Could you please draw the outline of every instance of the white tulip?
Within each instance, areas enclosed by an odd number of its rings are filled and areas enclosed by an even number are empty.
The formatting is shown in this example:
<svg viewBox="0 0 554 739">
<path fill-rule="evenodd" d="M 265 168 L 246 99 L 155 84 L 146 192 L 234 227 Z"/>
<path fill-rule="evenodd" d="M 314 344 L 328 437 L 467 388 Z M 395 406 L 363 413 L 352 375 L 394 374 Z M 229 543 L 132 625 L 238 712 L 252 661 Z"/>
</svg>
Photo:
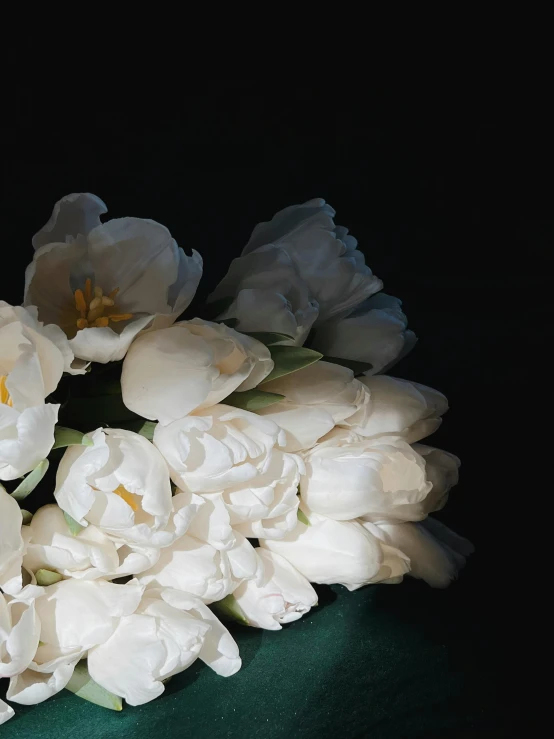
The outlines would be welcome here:
<svg viewBox="0 0 554 739">
<path fill-rule="evenodd" d="M 368 389 L 370 396 L 369 411 L 365 420 L 352 429 L 365 437 L 375 438 L 392 435 L 401 437 L 409 443 L 413 443 L 433 433 L 441 424 L 441 417 L 448 409 L 448 401 L 442 393 L 421 384 L 383 375 L 361 378 L 361 383 Z"/>
<path fill-rule="evenodd" d="M 168 528 L 173 510 L 169 473 L 164 459 L 155 447 L 145 438 L 128 430 L 111 429 L 98 429 L 90 435 L 93 446 L 69 446 L 58 467 L 54 496 L 60 508 L 82 525 L 92 524 L 105 533 L 134 545 L 149 547 L 166 546 L 175 539 L 176 533 Z"/>
<path fill-rule="evenodd" d="M 346 367 L 323 361 L 319 361 L 298 371 L 264 384 L 263 390 L 284 395 L 285 400 L 258 411 L 259 415 L 274 421 L 287 432 L 285 450 L 291 452 L 304 451 L 313 447 L 318 440 L 339 424 L 347 426 L 364 427 L 368 419 L 370 395 L 362 383 L 355 379 L 352 371 Z"/>
<path fill-rule="evenodd" d="M 230 676 L 240 669 L 241 663 L 238 653 L 238 647 L 228 632 L 207 607 L 194 597 L 168 589 L 148 590 L 135 614 L 121 619 L 112 637 L 102 645 L 90 650 L 88 658 L 88 667 L 91 677 L 100 685 L 111 692 L 122 697 L 131 705 L 141 705 L 150 701 L 162 694 L 164 689 L 163 681 L 188 668 L 198 656 L 220 675 Z"/>
<path fill-rule="evenodd" d="M 94 525 L 89 525 L 74 535 L 70 532 L 62 510 L 56 505 L 46 505 L 39 509 L 34 515 L 29 527 L 29 537 L 23 562 L 24 567 L 27 571 L 35 573 L 40 569 L 56 571 L 66 577 L 89 580 L 101 578 L 113 579 L 139 573 L 151 567 L 159 558 L 159 548 L 130 546 L 122 541 L 110 537 Z"/>
<path fill-rule="evenodd" d="M 261 547 L 282 556 L 295 568 L 311 582 L 323 584 L 341 584 L 353 591 L 364 585 L 378 582 L 402 575 L 409 569 L 408 558 L 396 549 L 384 547 L 381 541 L 370 533 L 358 521 L 339 521 L 321 516 L 303 506 L 303 511 L 310 525 L 300 522 L 293 532 L 281 540 L 260 540 Z"/>
<path fill-rule="evenodd" d="M 13 307 L 0 300 L 0 429 L 0 479 L 11 480 L 21 476 L 30 471 L 48 455 L 54 442 L 54 430 L 60 405 L 45 403 L 45 398 L 56 389 L 64 371 L 76 374 L 85 370 L 72 368 L 73 356 L 66 337 L 58 327 L 53 325 L 45 326 L 37 320 L 35 308 Z"/>
<path fill-rule="evenodd" d="M 58 325 L 65 331 L 76 356 L 86 360 L 105 363 L 123 358 L 135 336 L 143 329 L 152 325 L 161 327 L 171 325 L 192 300 L 202 273 L 202 259 L 195 250 L 190 258 L 177 245 L 167 228 L 151 220 L 135 218 L 119 218 L 102 224 L 99 216 L 106 212 L 105 204 L 93 194 L 70 194 L 56 203 L 51 219 L 32 239 L 36 250 L 33 261 L 27 269 L 24 304 L 37 306 L 41 319 Z"/>
<path fill-rule="evenodd" d="M 24 671 L 32 662 L 39 644 L 41 625 L 36 612 L 34 600 L 28 603 L 9 596 L 4 596 L 0 591 L 0 678 L 12 678 Z"/>
<path fill-rule="evenodd" d="M 0 484 L 0 587 L 7 593 L 14 595 L 20 591 L 22 586 L 22 564 L 25 545 L 21 532 L 22 524 L 22 515 L 18 503 L 5 490 Z"/>
<path fill-rule="evenodd" d="M 300 482 L 301 497 L 312 511 L 340 520 L 347 520 L 364 516 L 371 521 L 388 520 L 419 520 L 426 515 L 421 505 L 431 490 L 433 484 L 426 478 L 426 466 L 423 458 L 404 441 L 397 437 L 367 439 L 343 429 L 335 429 L 305 455 L 306 473 Z"/>
<path fill-rule="evenodd" d="M 302 204 L 288 207 L 275 214 L 271 221 L 258 224 L 254 229 L 248 243 L 243 251 L 243 255 L 249 254 L 268 244 L 279 246 L 289 254 L 300 276 L 308 286 L 311 295 L 319 304 L 319 322 L 347 314 L 358 304 L 381 289 L 382 283 L 365 264 L 363 254 L 356 248 L 357 242 L 344 227 L 334 226 L 335 211 L 321 199 L 315 199 Z"/>
<path fill-rule="evenodd" d="M 258 548 L 257 552 L 263 563 L 264 571 L 263 579 L 259 585 L 252 581 L 245 581 L 232 593 L 238 609 L 251 626 L 272 630 L 280 630 L 283 624 L 290 623 L 297 620 L 310 611 L 311 607 L 317 605 L 317 594 L 306 578 L 302 575 L 283 557 L 273 552 Z"/>
<path fill-rule="evenodd" d="M 237 322 L 236 329 L 242 332 L 278 332 L 293 337 L 290 341 L 280 342 L 299 345 L 303 344 L 313 323 L 317 319 L 319 310 L 317 301 L 310 296 L 306 283 L 299 276 L 291 258 L 285 249 L 272 245 L 260 247 L 251 253 L 233 260 L 226 275 L 210 296 L 209 301 L 234 298 L 233 303 L 218 317 L 222 319 L 235 318 Z"/>
<path fill-rule="evenodd" d="M 404 523 L 400 524 L 382 523 L 374 527 L 374 531 L 378 528 L 382 540 L 390 545 L 400 548 L 410 559 L 410 575 L 423 580 L 433 587 L 443 588 L 449 585 L 464 565 L 467 557 L 474 551 L 473 545 L 466 539 L 456 534 L 443 524 L 433 518 L 428 518 L 418 523 Z"/>
<path fill-rule="evenodd" d="M 451 453 L 422 444 L 414 444 L 413 449 L 424 458 L 426 466 L 426 476 L 433 486 L 425 503 L 425 512 L 428 513 L 442 509 L 447 502 L 449 491 L 458 483 L 459 475 L 460 459 Z"/>
<path fill-rule="evenodd" d="M 259 579 L 261 575 L 261 568 L 254 549 L 248 540 L 236 531 L 233 536 L 233 545 L 226 549 L 216 549 L 213 545 L 186 534 L 178 539 L 171 545 L 162 549 L 158 560 L 153 567 L 139 575 L 140 583 L 150 588 L 159 587 L 168 587 L 194 595 L 209 603 L 222 599 L 232 592 L 243 579 Z"/>
<path fill-rule="evenodd" d="M 139 415 L 166 424 L 184 417 L 193 411 L 214 406 L 234 391 L 242 391 L 254 388 L 270 373 L 274 365 L 269 349 L 260 342 L 220 324 L 195 319 L 188 321 L 180 322 L 169 328 L 145 333 L 134 342 L 124 361 L 121 380 L 123 400 L 126 406 Z"/>
<path fill-rule="evenodd" d="M 326 322 L 316 328 L 310 346 L 328 356 L 337 357 L 371 363 L 372 368 L 365 373 L 371 375 L 385 371 L 411 350 L 415 344 L 416 338 L 413 332 L 407 330 L 407 319 L 401 309 L 402 302 L 394 297 L 381 293 L 370 298 L 363 303 L 352 313 L 345 318 Z"/>
<path fill-rule="evenodd" d="M 297 490 L 303 463 L 297 456 L 281 452 L 277 447 L 285 444 L 285 433 L 272 421 L 251 412 L 219 404 L 164 426 L 157 425 L 154 435 L 154 442 L 168 463 L 173 481 L 179 488 L 201 494 L 221 492 L 230 516 L 230 524 L 244 535 L 252 537 L 281 536 L 296 526 L 296 512 L 298 505 Z"/>
<path fill-rule="evenodd" d="M 142 588 L 135 580 L 121 586 L 101 580 L 87 582 L 70 579 L 61 581 L 46 588 L 44 594 L 35 601 L 36 612 L 41 626 L 39 646 L 28 669 L 11 679 L 7 695 L 9 700 L 28 705 L 42 702 L 63 689 L 70 680 L 76 664 L 91 649 L 109 639 L 116 629 L 121 619 L 135 612 L 141 600 Z"/>
</svg>

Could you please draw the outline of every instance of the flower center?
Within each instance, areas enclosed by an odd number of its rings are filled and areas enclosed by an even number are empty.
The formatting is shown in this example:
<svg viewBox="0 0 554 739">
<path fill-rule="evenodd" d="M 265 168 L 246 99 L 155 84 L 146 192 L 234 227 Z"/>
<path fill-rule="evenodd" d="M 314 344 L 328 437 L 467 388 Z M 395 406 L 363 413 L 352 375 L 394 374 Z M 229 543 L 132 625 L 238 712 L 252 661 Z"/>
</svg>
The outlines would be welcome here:
<svg viewBox="0 0 554 739">
<path fill-rule="evenodd" d="M 0 378 L 0 403 L 7 405 L 11 407 L 13 406 L 13 402 L 10 394 L 6 386 L 7 375 L 2 375 Z"/>
<path fill-rule="evenodd" d="M 102 287 L 96 286 L 92 290 L 92 283 L 90 278 L 87 278 L 84 290 L 79 289 L 75 290 L 74 295 L 75 307 L 81 316 L 76 320 L 77 330 L 92 327 L 107 327 L 110 322 L 118 322 L 128 320 L 133 317 L 133 313 L 118 313 L 115 304 L 115 298 L 120 288 L 115 289 L 107 295 L 104 295 Z"/>
<path fill-rule="evenodd" d="M 140 496 L 129 492 L 123 485 L 119 485 L 113 492 L 120 497 L 131 507 L 133 511 L 137 511 L 140 505 L 138 501 L 139 501 Z"/>
</svg>

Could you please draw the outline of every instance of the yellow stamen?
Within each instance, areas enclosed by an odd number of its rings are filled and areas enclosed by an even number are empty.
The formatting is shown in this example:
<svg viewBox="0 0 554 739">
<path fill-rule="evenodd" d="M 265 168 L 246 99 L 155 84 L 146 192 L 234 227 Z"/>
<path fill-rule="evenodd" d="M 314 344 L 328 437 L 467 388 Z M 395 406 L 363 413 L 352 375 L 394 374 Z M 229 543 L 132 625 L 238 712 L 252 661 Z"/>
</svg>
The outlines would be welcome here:
<svg viewBox="0 0 554 739">
<path fill-rule="evenodd" d="M 74 294 L 75 302 L 76 309 L 81 313 L 81 317 L 85 317 L 83 316 L 86 315 L 87 305 L 82 289 L 77 289 Z"/>
<path fill-rule="evenodd" d="M 138 500 L 140 496 L 129 492 L 123 485 L 119 485 L 113 492 L 120 497 L 136 512 L 139 508 L 139 504 Z"/>
<path fill-rule="evenodd" d="M 89 310 L 88 314 L 87 315 L 87 320 L 91 323 L 95 321 L 96 319 L 101 317 L 103 313 L 103 309 L 100 305 L 100 307 L 97 307 L 93 310 Z"/>
<path fill-rule="evenodd" d="M 93 290 L 91 278 L 86 278 L 84 290 L 79 288 L 74 293 L 74 297 L 75 307 L 80 316 L 74 320 L 78 331 L 90 327 L 105 327 L 109 326 L 110 322 L 119 322 L 129 320 L 133 318 L 133 313 L 120 313 L 116 312 L 115 297 L 119 292 L 119 288 L 115 288 L 108 295 L 104 295 L 103 289 L 100 285 L 95 285 Z M 110 310 L 115 311 L 110 315 Z"/>
<path fill-rule="evenodd" d="M 6 386 L 7 375 L 2 375 L 0 378 L 0 403 L 7 405 L 11 407 L 13 406 L 13 402 L 10 394 Z"/>
</svg>

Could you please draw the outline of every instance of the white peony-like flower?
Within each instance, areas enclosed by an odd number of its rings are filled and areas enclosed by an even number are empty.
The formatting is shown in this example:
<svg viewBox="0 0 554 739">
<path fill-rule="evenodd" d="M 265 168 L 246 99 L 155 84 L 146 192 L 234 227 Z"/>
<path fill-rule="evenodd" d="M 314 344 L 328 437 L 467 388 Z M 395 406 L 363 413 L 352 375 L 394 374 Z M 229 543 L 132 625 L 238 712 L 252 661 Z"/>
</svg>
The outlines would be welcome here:
<svg viewBox="0 0 554 739">
<path fill-rule="evenodd" d="M 261 547 L 282 556 L 295 568 L 311 582 L 322 584 L 342 584 L 349 590 L 355 590 L 367 584 L 389 581 L 398 581 L 409 569 L 409 559 L 404 553 L 392 546 L 385 544 L 372 534 L 358 521 L 339 521 L 316 514 L 303 505 L 302 510 L 310 525 L 300 522 L 293 532 L 281 540 L 260 540 Z"/>
<path fill-rule="evenodd" d="M 304 468 L 302 461 L 295 455 L 285 453 L 279 448 L 285 444 L 285 432 L 272 421 L 250 412 L 220 404 L 181 419 L 166 426 L 157 425 L 153 441 L 168 463 L 174 483 L 181 489 L 201 494 L 221 492 L 230 517 L 230 524 L 246 537 L 280 537 L 295 527 L 298 502 L 297 491 L 300 475 Z"/>
<path fill-rule="evenodd" d="M 380 293 L 368 299 L 346 317 L 339 320 L 328 321 L 316 327 L 311 344 L 313 348 L 328 356 L 337 357 L 371 363 L 372 368 L 365 373 L 371 375 L 385 371 L 410 351 L 416 343 L 415 334 L 407 329 L 407 319 L 401 308 L 402 303 L 398 298 Z"/>
<path fill-rule="evenodd" d="M 0 698 L 0 725 L 6 723 L 9 719 L 13 717 L 15 713 L 13 709 L 4 701 Z"/>
<path fill-rule="evenodd" d="M 300 345 L 304 343 L 311 327 L 318 316 L 319 310 L 317 301 L 310 296 L 307 285 L 299 275 L 290 256 L 285 249 L 270 244 L 259 248 L 252 252 L 232 261 L 228 272 L 210 296 L 209 301 L 216 301 L 226 298 L 234 298 L 233 303 L 218 317 L 222 319 L 235 318 L 237 322 L 236 329 L 242 332 L 277 332 L 293 337 L 288 341 L 283 340 L 279 343 Z"/>
<path fill-rule="evenodd" d="M 192 300 L 202 274 L 202 259 L 195 250 L 190 258 L 177 245 L 167 228 L 152 220 L 135 218 L 114 219 L 102 225 L 99 217 L 107 211 L 105 204 L 96 196 L 86 193 L 68 195 L 56 203 L 50 220 L 32 239 L 36 250 L 33 261 L 27 269 L 24 304 L 37 306 L 41 320 L 59 325 L 69 337 L 71 347 L 76 356 L 85 360 L 105 363 L 123 358 L 135 336 L 146 326 L 170 326 Z"/>
<path fill-rule="evenodd" d="M 41 625 L 40 642 L 32 661 L 27 669 L 11 679 L 7 695 L 8 700 L 27 705 L 31 705 L 44 701 L 64 688 L 70 680 L 76 664 L 91 649 L 105 642 L 113 634 L 122 618 L 135 612 L 140 602 L 143 588 L 134 580 L 124 585 L 113 584 L 102 580 L 87 582 L 70 579 L 61 581 L 48 587 L 42 596 L 35 600 L 36 612 Z"/>
<path fill-rule="evenodd" d="M 215 405 L 234 391 L 242 391 L 254 388 L 270 373 L 274 365 L 269 349 L 260 342 L 220 324 L 194 319 L 189 321 L 180 322 L 169 328 L 145 333 L 134 342 L 124 361 L 121 380 L 123 400 L 128 408 L 145 418 L 167 424 L 195 411 Z"/>
<path fill-rule="evenodd" d="M 282 625 L 296 621 L 309 612 L 311 608 L 317 604 L 317 594 L 306 578 L 301 574 L 283 557 L 273 552 L 258 547 L 257 552 L 263 563 L 264 571 L 263 579 L 259 585 L 252 581 L 245 581 L 234 591 L 233 596 L 241 614 L 251 626 L 272 630 L 280 630 Z"/>
<path fill-rule="evenodd" d="M 141 705 L 150 701 L 162 694 L 164 690 L 163 681 L 189 667 L 198 657 L 211 667 L 218 675 L 229 676 L 240 670 L 241 663 L 237 645 L 227 630 L 204 604 L 195 597 L 167 588 L 147 590 L 135 613 L 121 619 L 112 636 L 100 646 L 90 650 L 88 658 L 88 667 L 91 677 L 100 685 L 111 692 L 122 697 L 131 705 Z"/>
<path fill-rule="evenodd" d="M 258 411 L 259 415 L 274 421 L 285 430 L 287 435 L 285 449 L 290 452 L 304 451 L 313 447 L 317 441 L 339 424 L 346 426 L 364 427 L 369 417 L 370 405 L 370 395 L 362 383 L 355 379 L 352 370 L 339 365 L 323 361 L 319 361 L 296 372 L 263 384 L 264 391 L 278 393 L 285 396 L 284 400 Z"/>
<path fill-rule="evenodd" d="M 381 523 L 377 525 L 364 523 L 363 525 L 371 527 L 372 533 L 388 545 L 400 548 L 410 559 L 410 575 L 418 579 L 422 579 L 434 588 L 446 588 L 465 564 L 467 558 L 474 550 L 472 543 L 457 534 L 440 522 L 432 518 L 428 518 L 421 522 L 415 523 Z"/>
<path fill-rule="evenodd" d="M 369 411 L 365 420 L 361 423 L 355 426 L 354 430 L 364 436 L 374 438 L 392 435 L 399 436 L 411 444 L 435 432 L 441 424 L 441 417 L 448 409 L 448 401 L 442 393 L 421 384 L 383 375 L 361 378 L 361 382 L 368 389 L 370 396 Z"/>
<path fill-rule="evenodd" d="M 166 546 L 176 538 L 176 532 L 168 528 L 173 510 L 173 505 L 169 473 L 166 463 L 158 450 L 146 439 L 130 430 L 111 429 L 98 429 L 90 435 L 92 446 L 72 446 L 67 449 L 58 468 L 54 495 L 59 507 L 84 527 L 91 523 L 105 533 L 133 545 L 152 547 Z"/>
<path fill-rule="evenodd" d="M 300 484 L 301 496 L 312 511 L 339 520 L 348 520 L 364 516 L 369 520 L 418 520 L 426 516 L 422 505 L 432 488 L 432 482 L 427 478 L 425 460 L 404 441 L 397 437 L 387 437 L 380 439 L 366 439 L 345 429 L 335 429 L 305 455 L 306 473 Z"/>
<path fill-rule="evenodd" d="M 5 592 L 13 595 L 19 592 L 22 586 L 22 564 L 25 545 L 21 532 L 22 524 L 22 514 L 18 503 L 5 490 L 0 484 L 0 586 Z"/>
<path fill-rule="evenodd" d="M 11 480 L 21 476 L 33 469 L 49 453 L 54 442 L 54 430 L 60 405 L 45 403 L 45 398 L 56 389 L 64 371 L 76 374 L 85 370 L 72 367 L 73 355 L 66 337 L 58 327 L 53 325 L 45 326 L 37 320 L 35 308 L 13 307 L 0 300 L 0 479 Z"/>
<path fill-rule="evenodd" d="M 243 251 L 243 255 L 251 254 L 269 243 L 280 247 L 288 253 L 298 273 L 307 285 L 311 296 L 319 303 L 318 323 L 347 314 L 360 303 L 381 289 L 382 283 L 365 264 L 363 255 L 357 248 L 357 242 L 344 227 L 334 226 L 335 211 L 321 199 L 313 199 L 303 204 L 290 206 L 276 213 L 271 221 L 258 224 L 253 231 L 249 241 Z"/>
<path fill-rule="evenodd" d="M 159 547 L 131 545 L 123 540 L 109 536 L 94 525 L 88 525 L 75 534 L 71 534 L 62 510 L 56 505 L 45 505 L 37 511 L 28 527 L 29 534 L 23 564 L 27 571 L 35 573 L 41 568 L 59 572 L 65 577 L 89 580 L 101 578 L 106 579 L 114 579 L 143 572 L 153 566 L 158 560 L 160 553 Z M 172 518 L 174 538 L 182 535 L 187 529 L 198 508 L 204 504 L 204 500 L 195 495 L 196 504 L 189 501 L 189 496 L 177 495 L 172 499 L 174 512 Z"/>
<path fill-rule="evenodd" d="M 207 604 L 220 600 L 232 592 L 243 579 L 259 579 L 261 575 L 260 563 L 250 542 L 239 533 L 235 532 L 230 546 L 217 548 L 211 544 L 186 534 L 178 539 L 171 545 L 161 550 L 158 560 L 154 566 L 139 576 L 139 581 L 150 588 L 157 587 L 168 587 L 197 596 Z"/>
</svg>

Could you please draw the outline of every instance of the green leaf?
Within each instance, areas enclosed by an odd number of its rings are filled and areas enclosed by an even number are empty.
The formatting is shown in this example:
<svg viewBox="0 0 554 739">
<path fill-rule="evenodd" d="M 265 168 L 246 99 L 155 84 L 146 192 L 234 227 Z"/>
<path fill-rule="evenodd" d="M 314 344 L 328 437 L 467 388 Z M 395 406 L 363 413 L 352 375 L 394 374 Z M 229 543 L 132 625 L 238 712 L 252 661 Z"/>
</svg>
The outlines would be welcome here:
<svg viewBox="0 0 554 739">
<path fill-rule="evenodd" d="M 29 473 L 12 493 L 11 492 L 12 497 L 18 501 L 24 500 L 35 488 L 40 482 L 48 470 L 49 464 L 48 460 L 44 459 Z"/>
<path fill-rule="evenodd" d="M 300 522 L 307 526 L 311 526 L 311 524 L 305 513 L 299 508 L 297 510 L 297 517 Z"/>
<path fill-rule="evenodd" d="M 243 625 L 250 626 L 249 622 L 244 613 L 238 604 L 234 596 L 231 594 L 211 605 L 213 609 L 223 620 L 231 620 Z"/>
<path fill-rule="evenodd" d="M 22 523 L 25 525 L 29 525 L 33 517 L 33 514 L 27 510 L 21 509 L 22 519 Z"/>
<path fill-rule="evenodd" d="M 213 320 L 228 310 L 235 300 L 234 296 L 227 296 L 207 303 L 204 309 L 201 313 L 204 320 Z"/>
<path fill-rule="evenodd" d="M 253 412 L 277 403 L 286 397 L 280 394 L 267 392 L 254 388 L 254 389 L 242 392 L 234 392 L 222 401 L 222 403 Z"/>
<path fill-rule="evenodd" d="M 55 449 L 72 445 L 79 445 L 92 446 L 93 444 L 92 440 L 85 434 L 79 431 L 61 426 L 56 426 L 54 433 L 55 440 L 52 449 Z"/>
<path fill-rule="evenodd" d="M 66 687 L 66 689 L 83 699 L 102 707 L 117 711 L 121 711 L 123 707 L 122 699 L 101 687 L 90 677 L 85 660 L 76 665 L 74 672 Z"/>
<path fill-rule="evenodd" d="M 270 351 L 275 365 L 272 371 L 260 384 L 260 386 L 270 381 L 297 371 L 314 363 L 321 359 L 323 355 L 316 351 L 302 347 L 288 346 L 271 346 Z"/>
<path fill-rule="evenodd" d="M 56 583 L 62 580 L 64 578 L 60 573 L 46 569 L 39 569 L 35 574 L 38 585 L 43 586 L 48 586 Z"/>
<path fill-rule="evenodd" d="M 71 517 L 68 513 L 64 512 L 64 517 L 71 534 L 75 537 L 84 527 Z"/>
<path fill-rule="evenodd" d="M 152 441 L 157 422 L 142 420 L 125 422 L 121 424 L 121 427 L 125 429 L 130 430 L 145 437 L 150 441 Z"/>
<path fill-rule="evenodd" d="M 243 332 L 247 335 L 259 341 L 267 346 L 273 345 L 285 340 L 289 341 L 294 339 L 294 337 L 281 333 L 273 332 Z"/>
<path fill-rule="evenodd" d="M 328 362 L 340 365 L 352 370 L 355 376 L 361 375 L 368 370 L 372 369 L 373 365 L 371 363 L 348 359 L 335 357 L 324 356 L 322 360 Z"/>
</svg>

